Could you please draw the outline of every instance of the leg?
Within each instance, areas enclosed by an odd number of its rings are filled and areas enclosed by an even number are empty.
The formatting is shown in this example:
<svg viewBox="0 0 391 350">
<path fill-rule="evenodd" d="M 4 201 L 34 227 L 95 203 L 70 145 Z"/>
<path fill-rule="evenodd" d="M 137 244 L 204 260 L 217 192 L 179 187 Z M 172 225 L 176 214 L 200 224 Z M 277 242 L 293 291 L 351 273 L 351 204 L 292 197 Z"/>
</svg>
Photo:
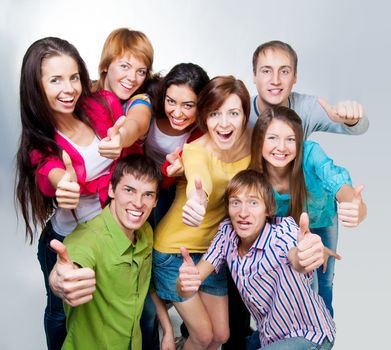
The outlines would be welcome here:
<svg viewBox="0 0 391 350">
<path fill-rule="evenodd" d="M 64 237 L 59 235 L 53 230 L 50 222 L 48 222 L 46 228 L 44 229 L 39 241 L 38 248 L 38 258 L 44 278 L 47 296 L 47 304 L 44 315 L 44 323 L 47 345 L 49 350 L 60 350 L 65 339 L 66 333 L 65 314 L 63 308 L 63 303 L 61 299 L 54 295 L 49 286 L 48 277 L 55 263 L 56 263 L 57 255 L 49 246 L 50 241 L 55 238 L 63 242 Z"/>
<path fill-rule="evenodd" d="M 159 350 L 160 346 L 159 337 L 158 322 L 156 313 L 156 309 L 151 297 L 149 293 L 145 300 L 142 315 L 140 321 L 140 325 L 142 333 L 142 345 L 143 349 Z"/>
<path fill-rule="evenodd" d="M 331 256 L 328 261 L 326 273 L 322 271 L 323 265 L 317 269 L 318 289 L 318 294 L 323 298 L 324 302 L 332 317 L 334 316 L 334 313 L 332 305 L 333 293 L 333 283 L 334 275 L 335 259 Z M 336 217 L 333 222 L 333 226 L 313 229 L 311 229 L 312 232 L 317 234 L 321 237 L 323 244 L 331 250 L 336 251 L 337 247 L 338 235 L 338 222 Z"/>
<path fill-rule="evenodd" d="M 222 350 L 242 350 L 246 349 L 246 337 L 250 335 L 252 331 L 250 327 L 250 323 L 251 319 L 250 314 L 243 302 L 229 271 L 227 271 L 228 287 L 229 309 L 229 319 L 230 337 L 227 342 L 223 345 Z"/>
<path fill-rule="evenodd" d="M 210 320 L 212 325 L 213 340 L 208 349 L 216 349 L 228 340 L 229 336 L 228 309 L 228 296 L 217 296 L 201 292 L 200 293 L 200 297 L 207 311 Z"/>
</svg>

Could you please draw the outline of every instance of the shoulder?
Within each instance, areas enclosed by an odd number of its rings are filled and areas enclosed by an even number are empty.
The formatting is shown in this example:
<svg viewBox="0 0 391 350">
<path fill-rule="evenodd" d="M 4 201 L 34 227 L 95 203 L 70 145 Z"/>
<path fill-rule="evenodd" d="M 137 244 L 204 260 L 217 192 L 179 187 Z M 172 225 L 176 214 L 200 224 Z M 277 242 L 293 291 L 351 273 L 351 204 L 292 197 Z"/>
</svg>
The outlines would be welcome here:
<svg viewBox="0 0 391 350">
<path fill-rule="evenodd" d="M 147 239 L 148 242 L 152 242 L 153 240 L 153 230 L 150 224 L 146 221 L 137 231 L 138 234 L 144 235 Z"/>
</svg>

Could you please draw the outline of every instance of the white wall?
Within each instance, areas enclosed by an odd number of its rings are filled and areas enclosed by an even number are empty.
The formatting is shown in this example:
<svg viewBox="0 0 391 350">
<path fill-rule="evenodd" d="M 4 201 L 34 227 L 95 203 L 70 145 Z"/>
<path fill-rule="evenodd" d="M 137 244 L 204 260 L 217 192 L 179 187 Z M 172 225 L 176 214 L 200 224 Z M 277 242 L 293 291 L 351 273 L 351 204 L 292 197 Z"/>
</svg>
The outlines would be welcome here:
<svg viewBox="0 0 391 350">
<path fill-rule="evenodd" d="M 0 247 L 0 263 L 2 275 L 0 291 L 0 349 L 44 349 L 42 314 L 45 302 L 43 281 L 36 256 L 36 244 L 30 246 L 24 242 L 22 222 L 17 226 L 13 204 L 14 160 L 20 129 L 18 106 L 19 71 L 23 54 L 32 42 L 44 36 L 58 36 L 68 40 L 76 46 L 87 63 L 91 76 L 96 78 L 98 61 L 104 40 L 112 29 L 123 26 L 143 31 L 149 36 L 155 49 L 155 70 L 169 70 L 175 63 L 192 61 L 203 66 L 210 75 L 232 74 L 244 80 L 252 94 L 256 91 L 251 79 L 251 54 L 259 43 L 275 39 L 289 42 L 297 51 L 299 58 L 299 76 L 296 91 L 320 95 L 334 103 L 342 99 L 357 99 L 363 103 L 371 124 L 370 129 L 364 136 L 315 135 L 335 161 L 349 169 L 355 184 L 366 183 L 364 195 L 368 205 L 368 218 L 357 230 L 340 229 L 339 252 L 344 259 L 336 265 L 335 304 L 337 328 L 337 340 L 335 349 L 368 349 L 381 348 L 389 330 L 390 297 L 391 292 L 388 251 L 391 244 L 391 233 L 387 225 L 382 225 L 391 207 L 387 200 L 391 194 L 388 184 L 390 177 L 390 112 L 384 107 L 390 92 L 391 37 L 390 6 L 386 1 L 318 0 L 277 1 L 187 0 L 99 1 L 1 0 L 0 27 L 0 101 L 2 126 L 0 130 L 0 219 L 2 223 L 2 243 Z"/>
</svg>

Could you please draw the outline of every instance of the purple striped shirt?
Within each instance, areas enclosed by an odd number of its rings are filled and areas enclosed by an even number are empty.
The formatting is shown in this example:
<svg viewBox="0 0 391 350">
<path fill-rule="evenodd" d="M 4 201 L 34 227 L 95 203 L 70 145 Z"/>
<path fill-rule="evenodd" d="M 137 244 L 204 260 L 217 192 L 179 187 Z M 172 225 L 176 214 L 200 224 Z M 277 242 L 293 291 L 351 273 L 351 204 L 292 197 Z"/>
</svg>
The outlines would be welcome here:
<svg viewBox="0 0 391 350">
<path fill-rule="evenodd" d="M 222 222 L 214 239 L 203 259 L 212 264 L 217 271 L 226 260 L 232 276 L 246 306 L 256 321 L 262 347 L 281 339 L 293 337 L 303 337 L 319 345 L 326 337 L 332 342 L 335 335 L 335 324 L 321 297 L 311 289 L 312 273 L 303 274 L 294 270 L 287 257 L 288 250 L 296 246 L 298 227 L 293 218 L 277 218 L 275 224 L 266 224 L 258 237 L 246 255 L 241 259 L 238 253 L 238 247 L 239 239 L 229 219 Z"/>
</svg>

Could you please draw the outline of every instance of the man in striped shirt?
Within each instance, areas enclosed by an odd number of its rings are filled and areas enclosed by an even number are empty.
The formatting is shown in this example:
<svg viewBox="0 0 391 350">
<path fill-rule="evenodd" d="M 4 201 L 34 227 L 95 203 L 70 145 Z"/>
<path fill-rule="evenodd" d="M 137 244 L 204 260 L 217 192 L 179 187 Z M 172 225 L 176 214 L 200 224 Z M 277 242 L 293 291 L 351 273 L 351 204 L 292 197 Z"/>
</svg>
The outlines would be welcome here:
<svg viewBox="0 0 391 350">
<path fill-rule="evenodd" d="M 223 263 L 227 263 L 233 279 L 246 306 L 256 321 L 261 349 L 313 349 L 331 349 L 335 338 L 335 324 L 321 297 L 311 290 L 312 271 L 323 264 L 324 247 L 319 237 L 308 230 L 308 214 L 302 214 L 299 228 L 292 218 L 272 218 L 275 208 L 273 191 L 270 185 L 261 174 L 252 170 L 246 170 L 237 174 L 228 185 L 225 198 L 230 218 L 222 222 L 212 244 L 196 267 L 185 248 L 181 248 L 184 259 L 178 280 L 178 287 L 183 295 L 187 296 L 196 291 L 203 280 L 212 272 L 219 269 Z"/>
</svg>

